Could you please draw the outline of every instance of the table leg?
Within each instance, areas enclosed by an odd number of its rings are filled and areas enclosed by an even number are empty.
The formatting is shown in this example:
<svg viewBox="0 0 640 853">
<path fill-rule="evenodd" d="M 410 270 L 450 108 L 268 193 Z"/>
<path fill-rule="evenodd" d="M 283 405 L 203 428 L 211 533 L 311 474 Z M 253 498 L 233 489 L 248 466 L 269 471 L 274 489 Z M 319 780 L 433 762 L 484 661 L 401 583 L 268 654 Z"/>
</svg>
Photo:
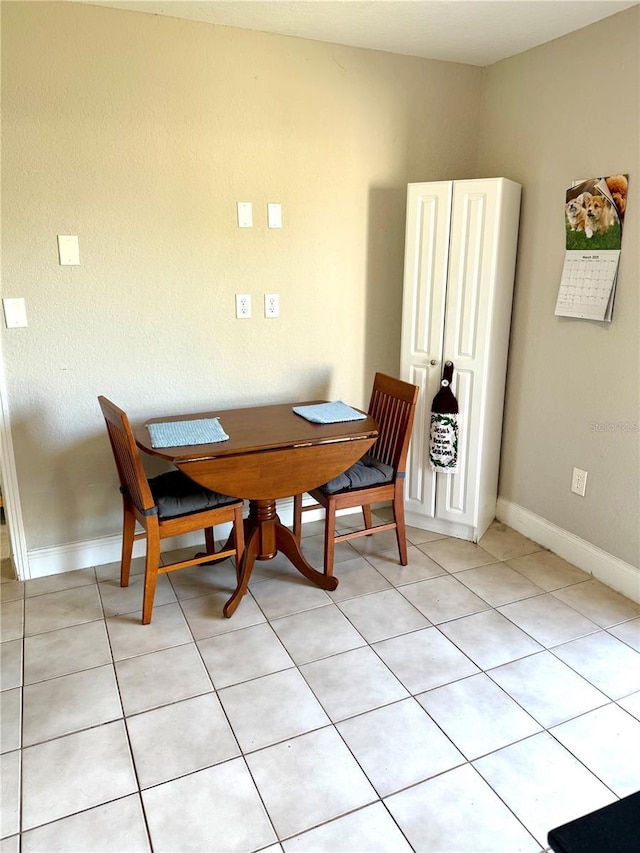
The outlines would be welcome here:
<svg viewBox="0 0 640 853">
<path fill-rule="evenodd" d="M 249 517 L 245 521 L 245 549 L 238 575 L 238 583 L 234 592 L 223 608 L 224 616 L 229 617 L 234 613 L 247 590 L 255 561 L 272 559 L 278 551 L 282 552 L 302 575 L 321 588 L 327 590 L 335 590 L 339 580 L 334 576 L 328 576 L 316 570 L 305 558 L 293 533 L 281 523 L 277 515 L 275 501 L 257 500 L 251 501 Z"/>
<path fill-rule="evenodd" d="M 223 608 L 223 615 L 228 618 L 231 617 L 237 608 L 242 598 L 246 593 L 256 558 L 258 556 L 260 541 L 260 527 L 256 527 L 247 535 L 244 554 L 238 570 L 238 583 L 236 588 L 232 595 Z"/>
<path fill-rule="evenodd" d="M 334 576 L 328 576 L 318 571 L 310 565 L 304 557 L 296 539 L 292 532 L 286 527 L 279 522 L 276 522 L 276 539 L 277 549 L 283 553 L 300 573 L 309 580 L 321 588 L 327 590 L 335 590 L 338 585 L 338 579 Z"/>
</svg>

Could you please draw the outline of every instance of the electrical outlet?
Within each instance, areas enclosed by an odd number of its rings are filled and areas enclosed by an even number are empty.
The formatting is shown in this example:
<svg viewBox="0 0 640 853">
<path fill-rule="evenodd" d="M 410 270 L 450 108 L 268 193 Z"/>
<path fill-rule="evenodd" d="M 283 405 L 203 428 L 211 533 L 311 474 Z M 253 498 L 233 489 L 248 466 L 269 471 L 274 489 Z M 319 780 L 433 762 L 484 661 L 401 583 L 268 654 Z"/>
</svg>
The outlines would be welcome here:
<svg viewBox="0 0 640 853">
<path fill-rule="evenodd" d="M 571 489 L 572 492 L 580 496 L 584 497 L 586 492 L 586 485 L 588 472 L 574 467 L 573 471 Z"/>
<path fill-rule="evenodd" d="M 250 294 L 236 294 L 235 298 L 236 300 L 236 319 L 247 319 L 251 318 L 251 298 Z"/>
<path fill-rule="evenodd" d="M 265 318 L 274 318 L 279 317 L 279 294 L 264 294 L 264 312 Z"/>
</svg>

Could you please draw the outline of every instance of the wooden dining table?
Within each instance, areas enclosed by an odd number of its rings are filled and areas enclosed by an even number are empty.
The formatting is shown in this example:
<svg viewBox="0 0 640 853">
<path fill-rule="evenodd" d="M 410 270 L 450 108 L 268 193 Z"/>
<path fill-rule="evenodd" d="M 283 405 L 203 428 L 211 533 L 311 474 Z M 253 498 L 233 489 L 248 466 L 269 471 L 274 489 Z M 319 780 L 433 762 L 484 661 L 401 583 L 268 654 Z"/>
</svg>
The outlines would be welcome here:
<svg viewBox="0 0 640 853">
<path fill-rule="evenodd" d="M 310 405 L 325 401 L 308 401 L 301 403 L 286 403 L 153 418 L 135 430 L 136 443 L 143 452 L 166 459 L 194 481 L 209 489 L 249 501 L 249 514 L 245 521 L 245 550 L 239 566 L 236 589 L 223 607 L 224 616 L 231 617 L 246 592 L 255 561 L 273 559 L 280 551 L 304 577 L 325 590 L 335 590 L 339 579 L 318 571 L 306 560 L 294 535 L 280 520 L 277 513 L 276 500 L 302 493 L 321 485 L 344 471 L 365 454 L 377 439 L 377 423 L 367 415 L 364 419 L 330 424 L 312 423 L 293 411 L 293 407 Z M 170 447 L 152 447 L 148 424 L 216 418 L 229 438 L 215 443 Z"/>
</svg>

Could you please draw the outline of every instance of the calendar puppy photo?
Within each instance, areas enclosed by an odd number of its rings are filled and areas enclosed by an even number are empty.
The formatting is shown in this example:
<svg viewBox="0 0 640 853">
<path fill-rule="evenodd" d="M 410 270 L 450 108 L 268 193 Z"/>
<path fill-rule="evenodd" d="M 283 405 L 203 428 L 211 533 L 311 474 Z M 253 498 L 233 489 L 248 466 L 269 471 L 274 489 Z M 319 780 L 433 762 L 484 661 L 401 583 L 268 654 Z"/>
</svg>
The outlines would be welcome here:
<svg viewBox="0 0 640 853">
<path fill-rule="evenodd" d="M 579 202 L 579 197 L 568 202 L 567 202 L 565 207 L 567 219 L 570 227 L 572 231 L 583 231 L 585 227 L 586 209 L 583 204 Z"/>
<path fill-rule="evenodd" d="M 584 231 L 586 222 L 586 209 L 588 204 L 592 197 L 591 192 L 585 191 L 568 201 L 565 206 L 565 211 L 571 231 Z"/>
<path fill-rule="evenodd" d="M 588 202 L 586 209 L 585 223 L 584 228 L 586 236 L 590 239 L 595 233 L 604 232 L 615 223 L 615 215 L 609 201 L 602 196 L 594 194 Z"/>
</svg>

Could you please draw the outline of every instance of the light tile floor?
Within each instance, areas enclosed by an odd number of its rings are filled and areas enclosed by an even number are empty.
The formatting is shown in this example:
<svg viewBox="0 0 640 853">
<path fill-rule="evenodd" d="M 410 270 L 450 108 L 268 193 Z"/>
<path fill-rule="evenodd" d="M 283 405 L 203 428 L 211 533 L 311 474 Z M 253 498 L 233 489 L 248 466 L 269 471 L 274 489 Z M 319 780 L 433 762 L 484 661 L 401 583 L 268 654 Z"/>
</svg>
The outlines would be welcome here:
<svg viewBox="0 0 640 853">
<path fill-rule="evenodd" d="M 187 569 L 161 578 L 151 625 L 141 626 L 142 561 L 136 560 L 130 588 L 120 589 L 116 564 L 20 583 L 3 577 L 1 592 L 2 853 L 180 851 L 298 853 L 305 851 L 438 851 L 442 853 L 541 853 L 549 829 L 640 789 L 640 607 L 496 521 L 478 545 L 410 528 L 409 566 L 399 567 L 392 533 L 341 544 L 336 550 L 338 589 L 328 594 L 307 582 L 281 557 L 257 565 L 249 592 L 230 621 L 220 614 L 235 579 L 231 564 Z M 304 551 L 316 567 L 321 565 L 322 523 L 305 524 Z"/>
</svg>

